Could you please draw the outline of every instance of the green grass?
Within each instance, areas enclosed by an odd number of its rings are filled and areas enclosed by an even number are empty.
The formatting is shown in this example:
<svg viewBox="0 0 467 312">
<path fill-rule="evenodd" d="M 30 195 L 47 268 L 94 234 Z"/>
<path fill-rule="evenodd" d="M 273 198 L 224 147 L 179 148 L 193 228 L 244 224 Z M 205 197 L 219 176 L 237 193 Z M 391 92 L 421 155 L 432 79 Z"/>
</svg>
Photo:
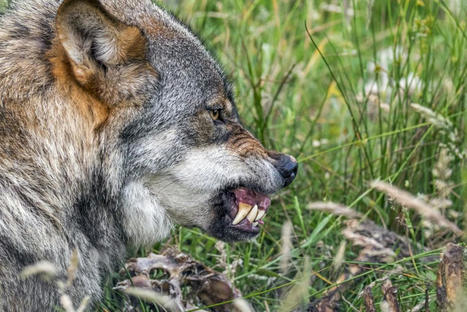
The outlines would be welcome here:
<svg viewBox="0 0 467 312">
<path fill-rule="evenodd" d="M 310 259 L 312 277 L 308 292 L 310 298 L 318 298 L 332 286 L 338 275 L 332 268 L 332 262 L 342 239 L 343 219 L 308 210 L 307 205 L 313 201 L 333 201 L 349 205 L 377 223 L 421 244 L 413 250 L 414 256 L 389 264 L 366 264 L 372 268 L 362 275 L 356 284 L 343 294 L 342 311 L 363 310 L 363 302 L 359 294 L 365 287 L 400 264 L 404 273 L 391 277 L 398 290 L 403 312 L 425 300 L 425 289 L 429 293 L 432 311 L 436 310 L 434 281 L 438 262 L 422 261 L 427 254 L 438 254 L 446 241 L 456 239 L 441 230 L 428 237 L 419 216 L 403 209 L 381 194 L 370 189 L 369 182 L 379 178 L 416 194 L 439 197 L 432 170 L 439 159 L 441 147 L 445 144 L 453 158 L 447 166 L 453 171 L 449 179 L 454 187 L 448 196 L 452 203 L 446 214 L 461 226 L 463 216 L 466 172 L 461 159 L 455 153 L 453 146 L 463 150 L 465 129 L 466 45 L 466 7 L 463 1 L 334 1 L 341 12 L 333 12 L 324 8 L 328 1 L 237 0 L 233 1 L 182 0 L 163 3 L 189 24 L 205 41 L 224 66 L 234 85 L 240 114 L 249 127 L 267 147 L 295 155 L 300 163 L 299 176 L 292 186 L 276 196 L 261 233 L 254 241 L 225 246 L 229 262 L 242 258 L 242 263 L 230 277 L 258 311 L 276 310 L 286 289 L 295 283 L 294 276 L 302 269 L 305 256 Z M 216 267 L 220 254 L 213 239 L 196 230 L 176 228 L 168 241 L 208 265 Z M 285 219 L 293 223 L 293 247 L 289 273 L 284 276 L 279 269 L 281 229 Z M 441 129 L 412 109 L 412 102 L 426 107 L 450 120 L 454 127 L 447 130 Z M 344 266 L 357 257 L 358 249 L 347 243 Z M 102 306 L 112 310 L 118 296 L 110 291 Z M 382 301 L 381 283 L 377 282 L 373 291 L 377 305 Z M 342 3 L 347 3 L 349 14 L 342 14 Z M 154 252 L 160 251 L 165 242 L 154 246 Z M 448 211 L 459 212 L 455 218 Z"/>
</svg>

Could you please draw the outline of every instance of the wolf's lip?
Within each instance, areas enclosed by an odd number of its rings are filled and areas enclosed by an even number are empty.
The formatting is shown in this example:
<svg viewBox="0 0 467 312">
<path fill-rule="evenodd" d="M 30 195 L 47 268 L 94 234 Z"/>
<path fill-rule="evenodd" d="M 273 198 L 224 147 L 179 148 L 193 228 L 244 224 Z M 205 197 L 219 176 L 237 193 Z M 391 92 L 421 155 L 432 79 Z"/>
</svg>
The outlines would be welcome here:
<svg viewBox="0 0 467 312">
<path fill-rule="evenodd" d="M 271 202 L 269 198 L 265 195 L 246 188 L 239 188 L 234 190 L 234 193 L 236 198 L 237 204 L 240 203 L 245 203 L 251 205 L 251 206 L 258 205 L 258 208 L 263 210 L 267 210 L 270 205 Z"/>
<path fill-rule="evenodd" d="M 233 191 L 235 198 L 235 202 L 229 214 L 232 219 L 232 225 L 244 230 L 257 230 L 259 224 L 264 224 L 262 219 L 270 205 L 270 199 L 265 195 L 246 188 L 238 188 Z"/>
</svg>

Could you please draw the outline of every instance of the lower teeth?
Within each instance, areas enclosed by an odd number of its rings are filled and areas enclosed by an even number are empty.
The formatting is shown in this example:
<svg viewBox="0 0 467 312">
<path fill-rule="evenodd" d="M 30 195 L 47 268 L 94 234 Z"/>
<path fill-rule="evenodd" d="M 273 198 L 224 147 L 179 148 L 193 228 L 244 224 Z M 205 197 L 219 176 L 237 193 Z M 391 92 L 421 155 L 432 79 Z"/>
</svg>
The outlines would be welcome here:
<svg viewBox="0 0 467 312">
<path fill-rule="evenodd" d="M 252 225 L 254 226 L 258 226 L 258 222 L 253 222 Z"/>
</svg>

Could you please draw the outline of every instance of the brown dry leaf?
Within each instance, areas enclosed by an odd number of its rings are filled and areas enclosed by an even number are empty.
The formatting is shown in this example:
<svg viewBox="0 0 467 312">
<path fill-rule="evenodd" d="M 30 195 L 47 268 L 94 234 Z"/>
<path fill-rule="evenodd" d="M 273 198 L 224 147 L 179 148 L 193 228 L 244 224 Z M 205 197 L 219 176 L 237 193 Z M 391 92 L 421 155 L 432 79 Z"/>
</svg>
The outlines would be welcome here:
<svg viewBox="0 0 467 312">
<path fill-rule="evenodd" d="M 356 260 L 361 261 L 365 261 L 379 263 L 386 263 L 394 259 L 395 255 L 394 250 L 398 250 L 398 255 L 401 257 L 406 257 L 410 256 L 409 241 L 405 238 L 368 220 L 362 222 L 355 220 L 349 220 L 345 222 L 347 226 L 342 232 L 345 238 L 349 240 L 353 245 L 363 247 Z"/>
</svg>

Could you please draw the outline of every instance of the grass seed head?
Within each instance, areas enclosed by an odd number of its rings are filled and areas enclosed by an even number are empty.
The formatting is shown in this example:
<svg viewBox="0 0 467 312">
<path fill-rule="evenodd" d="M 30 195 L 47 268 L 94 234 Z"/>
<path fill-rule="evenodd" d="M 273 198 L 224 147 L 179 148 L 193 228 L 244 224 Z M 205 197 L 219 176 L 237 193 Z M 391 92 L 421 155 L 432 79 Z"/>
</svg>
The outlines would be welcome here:
<svg viewBox="0 0 467 312">
<path fill-rule="evenodd" d="M 177 310 L 176 306 L 177 306 L 176 302 L 170 297 L 156 292 L 148 289 L 139 288 L 135 287 L 129 287 L 123 291 L 130 296 L 133 296 L 141 299 L 141 300 L 156 304 L 168 309 L 171 311 L 183 311 L 181 310 Z"/>
<path fill-rule="evenodd" d="M 247 301 L 241 298 L 236 298 L 233 302 L 234 311 L 243 312 L 255 312 Z"/>
<path fill-rule="evenodd" d="M 292 224 L 288 219 L 284 224 L 282 228 L 281 245 L 281 251 L 280 268 L 282 273 L 285 274 L 287 273 L 289 269 L 289 265 L 291 257 L 292 241 Z"/>
<path fill-rule="evenodd" d="M 439 154 L 439 157 L 432 171 L 433 175 L 435 179 L 434 181 L 434 185 L 438 193 L 438 196 L 443 199 L 447 198 L 450 194 L 453 186 L 449 179 L 451 178 L 452 172 L 449 166 L 453 158 L 449 153 L 448 148 L 442 148 Z"/>
<path fill-rule="evenodd" d="M 75 312 L 73 305 L 72 301 L 69 295 L 63 294 L 60 298 L 60 304 L 66 312 Z"/>
<path fill-rule="evenodd" d="M 345 259 L 344 258 L 345 256 L 346 242 L 344 239 L 340 244 L 338 249 L 336 255 L 333 260 L 333 266 L 335 271 L 338 271 Z"/>
<path fill-rule="evenodd" d="M 70 261 L 70 263 L 67 269 L 67 287 L 69 287 L 71 286 L 74 279 L 75 279 L 76 273 L 78 269 L 79 263 L 79 257 L 78 250 L 76 249 L 74 249 L 71 256 Z"/>
<path fill-rule="evenodd" d="M 459 136 L 457 128 L 453 126 L 452 122 L 447 118 L 435 112 L 429 108 L 413 102 L 410 106 L 417 112 L 422 116 L 431 124 L 438 129 L 447 136 L 447 140 L 439 145 L 442 146 L 446 146 L 449 150 L 452 153 L 462 161 L 465 157 L 466 152 L 459 147 L 463 146 L 461 137 Z"/>
<path fill-rule="evenodd" d="M 21 278 L 25 279 L 30 277 L 36 275 L 40 274 L 42 276 L 46 279 L 50 280 L 56 278 L 57 274 L 57 270 L 55 266 L 55 265 L 50 262 L 46 261 L 40 261 L 36 263 L 25 267 L 21 273 Z"/>
<path fill-rule="evenodd" d="M 426 218 L 431 222 L 445 228 L 447 228 L 459 236 L 463 235 L 463 231 L 458 228 L 457 225 L 453 223 L 448 220 L 437 210 L 430 206 L 426 202 L 421 199 L 416 197 L 411 194 L 392 185 L 382 181 L 374 181 L 371 183 L 371 187 L 385 193 L 396 201 L 401 205 L 407 208 L 413 209 L 419 214 Z"/>
<path fill-rule="evenodd" d="M 322 211 L 331 213 L 337 216 L 343 216 L 352 219 L 356 219 L 361 218 L 361 214 L 350 208 L 341 204 L 336 203 L 332 202 L 316 202 L 309 204 L 308 209 L 313 210 Z"/>
</svg>

